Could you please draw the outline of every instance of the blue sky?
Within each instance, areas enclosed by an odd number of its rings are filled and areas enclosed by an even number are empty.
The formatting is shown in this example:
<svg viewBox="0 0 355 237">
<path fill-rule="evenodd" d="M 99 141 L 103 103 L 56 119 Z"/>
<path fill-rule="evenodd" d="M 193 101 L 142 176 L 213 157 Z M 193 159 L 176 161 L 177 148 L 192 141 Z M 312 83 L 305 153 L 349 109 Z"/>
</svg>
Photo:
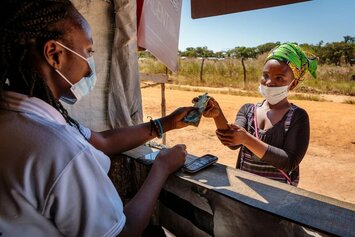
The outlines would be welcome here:
<svg viewBox="0 0 355 237">
<path fill-rule="evenodd" d="M 268 42 L 292 42 L 316 44 L 322 40 L 326 43 L 329 42 L 342 41 L 345 35 L 355 36 L 355 0 L 316 0 L 276 7 L 243 12 L 219 16 L 196 19 L 191 18 L 190 0 L 183 0 L 180 30 L 179 50 L 184 50 L 188 47 L 206 46 L 213 51 L 217 51 L 229 49 L 239 46 L 253 47 Z"/>
</svg>

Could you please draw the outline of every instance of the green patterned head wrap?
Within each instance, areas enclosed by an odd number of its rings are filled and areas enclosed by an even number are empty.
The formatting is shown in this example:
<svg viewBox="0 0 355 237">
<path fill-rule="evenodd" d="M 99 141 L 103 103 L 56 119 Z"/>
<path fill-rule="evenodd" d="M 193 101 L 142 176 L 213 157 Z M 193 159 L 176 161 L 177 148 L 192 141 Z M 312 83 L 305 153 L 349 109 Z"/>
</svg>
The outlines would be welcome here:
<svg viewBox="0 0 355 237">
<path fill-rule="evenodd" d="M 275 59 L 279 61 L 285 62 L 291 69 L 293 72 L 295 80 L 294 81 L 292 87 L 293 88 L 301 81 L 303 80 L 305 75 L 308 70 L 315 79 L 317 77 L 316 73 L 317 65 L 317 58 L 314 56 L 308 57 L 304 51 L 296 44 L 292 43 L 284 43 L 274 48 L 267 57 L 265 62 L 271 59 Z"/>
</svg>

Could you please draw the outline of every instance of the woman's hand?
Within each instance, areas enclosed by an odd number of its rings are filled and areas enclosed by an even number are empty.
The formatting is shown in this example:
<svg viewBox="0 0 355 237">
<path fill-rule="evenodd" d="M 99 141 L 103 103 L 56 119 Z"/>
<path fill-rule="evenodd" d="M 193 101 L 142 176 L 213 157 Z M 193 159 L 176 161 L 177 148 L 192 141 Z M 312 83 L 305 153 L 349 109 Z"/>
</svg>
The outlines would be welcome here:
<svg viewBox="0 0 355 237">
<path fill-rule="evenodd" d="M 186 154 L 187 156 L 186 145 L 182 144 L 178 144 L 171 148 L 166 149 L 162 149 L 157 156 L 154 162 L 154 166 L 162 172 L 167 176 L 175 171 L 184 165 Z"/>
<path fill-rule="evenodd" d="M 210 97 L 210 98 L 204 111 L 203 110 L 203 115 L 204 117 L 215 118 L 221 114 L 221 109 L 217 101 L 212 97 Z"/>
<path fill-rule="evenodd" d="M 243 128 L 239 126 L 234 124 L 231 124 L 229 125 L 230 129 L 224 130 L 219 130 L 221 129 L 216 130 L 216 133 L 218 138 L 224 146 L 231 146 L 244 145 L 245 140 L 248 135 L 247 131 Z"/>
</svg>

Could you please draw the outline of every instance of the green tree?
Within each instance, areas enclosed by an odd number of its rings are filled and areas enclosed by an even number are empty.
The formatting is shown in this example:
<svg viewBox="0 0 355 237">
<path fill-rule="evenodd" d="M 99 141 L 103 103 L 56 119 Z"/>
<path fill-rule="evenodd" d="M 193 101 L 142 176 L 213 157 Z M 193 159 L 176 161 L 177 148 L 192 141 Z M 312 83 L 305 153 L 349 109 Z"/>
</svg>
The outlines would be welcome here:
<svg viewBox="0 0 355 237">
<path fill-rule="evenodd" d="M 355 43 L 335 42 L 333 43 L 327 43 L 325 46 L 321 47 L 317 53 L 321 63 L 334 64 L 338 66 L 340 66 L 342 62 L 342 60 L 346 64 L 350 64 L 350 66 L 353 62 L 352 61 L 355 57 Z"/>
<path fill-rule="evenodd" d="M 226 52 L 224 51 L 219 51 L 217 52 L 216 53 L 215 51 L 214 56 L 220 59 L 223 58 L 225 58 L 226 54 Z"/>
<path fill-rule="evenodd" d="M 206 58 L 214 56 L 214 52 L 212 50 L 208 50 L 208 47 L 206 46 L 202 47 L 195 47 L 197 48 L 190 47 L 186 48 L 186 50 L 182 52 L 181 52 L 180 56 L 183 56 L 193 58 L 201 58 L 200 75 L 200 81 L 203 81 L 203 73 L 204 63 Z"/>
<path fill-rule="evenodd" d="M 203 46 L 205 47 L 197 47 L 196 50 L 197 57 L 201 58 L 202 60 L 201 59 L 200 76 L 200 80 L 202 83 L 203 79 L 203 71 L 205 59 L 208 57 L 212 57 L 213 55 L 213 51 L 210 50 L 209 51 L 207 46 Z"/>
<path fill-rule="evenodd" d="M 252 58 L 256 58 L 258 56 L 258 52 L 257 48 L 253 47 L 252 48 L 242 47 L 237 47 L 232 51 L 231 55 L 237 58 L 241 59 L 242 66 L 243 68 L 244 82 L 244 86 L 246 86 L 247 80 L 247 73 L 245 64 L 245 60 Z"/>
<path fill-rule="evenodd" d="M 257 46 L 256 49 L 259 55 L 260 54 L 267 53 L 271 51 L 274 48 L 279 45 L 280 45 L 280 42 L 279 41 L 275 43 L 271 42 L 270 42 Z"/>
<path fill-rule="evenodd" d="M 181 53 L 181 56 L 189 57 L 192 58 L 190 57 L 194 58 L 197 57 L 196 51 L 195 48 L 191 47 L 187 47 L 189 48 L 185 48 L 187 49 Z"/>
<path fill-rule="evenodd" d="M 355 43 L 355 37 L 354 37 L 347 35 L 348 36 L 343 36 L 345 44 L 346 43 Z"/>
</svg>

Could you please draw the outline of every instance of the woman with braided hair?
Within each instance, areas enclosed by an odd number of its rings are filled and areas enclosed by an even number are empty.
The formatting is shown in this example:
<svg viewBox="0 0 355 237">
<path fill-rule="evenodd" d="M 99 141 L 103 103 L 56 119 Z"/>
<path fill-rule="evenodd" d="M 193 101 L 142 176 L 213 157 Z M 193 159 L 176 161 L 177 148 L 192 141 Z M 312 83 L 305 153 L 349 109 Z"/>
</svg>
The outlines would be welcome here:
<svg viewBox="0 0 355 237">
<path fill-rule="evenodd" d="M 131 149 L 167 131 L 188 126 L 182 120 L 193 108 L 180 108 L 168 116 L 140 125 L 103 132 L 94 132 L 82 126 L 69 116 L 59 100 L 72 104 L 91 91 L 95 83 L 96 77 L 93 56 L 93 44 L 90 26 L 69 0 L 1 0 L 0 10 L 0 92 L 0 236 L 139 236 L 147 224 L 162 186 L 169 175 L 184 164 L 186 153 L 186 145 L 177 145 L 170 149 L 165 149 L 159 153 L 143 186 L 133 199 L 124 208 L 117 192 L 107 175 L 110 164 L 107 154 L 112 154 Z"/>
<path fill-rule="evenodd" d="M 305 53 L 298 45 L 291 43 L 286 43 L 280 45 L 271 51 L 267 58 L 263 68 L 263 73 L 259 89 L 261 94 L 265 100 L 260 103 L 243 105 L 237 114 L 236 119 L 234 124 L 229 125 L 217 101 L 211 98 L 204 113 L 204 116 L 213 118 L 217 127 L 217 135 L 222 144 L 232 149 L 240 148 L 236 168 L 282 182 L 297 186 L 299 179 L 299 165 L 303 158 L 308 147 L 310 132 L 308 115 L 306 111 L 293 104 L 288 101 L 288 91 L 294 89 L 304 78 L 305 73 L 309 71 L 312 76 L 316 78 L 317 61 L 313 58 L 308 58 Z"/>
</svg>

